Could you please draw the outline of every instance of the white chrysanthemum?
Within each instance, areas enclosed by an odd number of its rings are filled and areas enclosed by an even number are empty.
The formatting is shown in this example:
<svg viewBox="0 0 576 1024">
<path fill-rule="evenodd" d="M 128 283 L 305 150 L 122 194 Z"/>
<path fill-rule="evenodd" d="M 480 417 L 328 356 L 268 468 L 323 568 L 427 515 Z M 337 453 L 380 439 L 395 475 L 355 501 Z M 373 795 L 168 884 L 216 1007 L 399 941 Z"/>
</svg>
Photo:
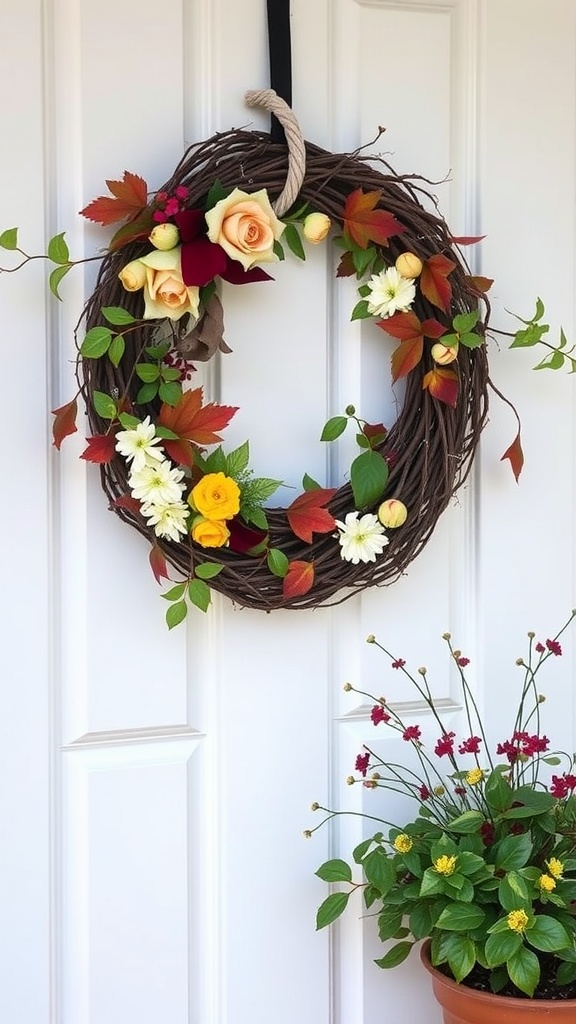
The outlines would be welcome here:
<svg viewBox="0 0 576 1024">
<path fill-rule="evenodd" d="M 374 562 L 377 555 L 382 553 L 384 546 L 388 544 L 388 539 L 383 528 L 376 515 L 367 513 L 359 517 L 359 512 L 351 512 L 346 515 L 344 522 L 336 520 L 336 524 L 340 532 L 339 540 L 342 558 L 355 564 L 361 562 Z"/>
<path fill-rule="evenodd" d="M 416 290 L 414 281 L 403 277 L 395 267 L 391 267 L 377 275 L 373 275 L 368 283 L 370 294 L 367 298 L 368 310 L 371 314 L 386 318 L 399 311 L 407 311 L 415 299 Z"/>
<path fill-rule="evenodd" d="M 161 444 L 161 439 L 155 435 L 155 426 L 150 421 L 149 415 L 143 422 L 138 423 L 134 429 L 119 431 L 116 435 L 116 449 L 128 462 L 132 462 L 132 470 L 137 472 L 145 466 L 164 460 L 165 456 L 163 451 L 156 446 Z"/>
<path fill-rule="evenodd" d="M 191 512 L 190 507 L 180 501 L 171 503 L 153 503 L 145 504 L 141 510 L 143 515 L 148 521 L 148 525 L 153 527 L 157 537 L 167 537 L 177 543 L 180 539 L 180 535 L 188 533 L 187 521 Z"/>
<path fill-rule="evenodd" d="M 181 482 L 184 476 L 183 471 L 173 467 L 168 459 L 153 465 L 145 465 L 140 470 L 131 472 L 128 482 L 134 497 L 145 504 L 167 504 L 176 503 L 181 500 L 183 488 Z"/>
</svg>

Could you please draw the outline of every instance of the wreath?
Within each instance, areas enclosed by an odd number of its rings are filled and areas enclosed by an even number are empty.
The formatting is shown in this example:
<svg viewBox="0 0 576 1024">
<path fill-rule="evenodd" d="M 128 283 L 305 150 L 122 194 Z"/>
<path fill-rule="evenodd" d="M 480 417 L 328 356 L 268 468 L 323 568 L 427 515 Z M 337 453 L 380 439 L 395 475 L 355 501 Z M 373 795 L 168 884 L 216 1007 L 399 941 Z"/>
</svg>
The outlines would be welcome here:
<svg viewBox="0 0 576 1024">
<path fill-rule="evenodd" d="M 398 176 L 382 158 L 362 153 L 335 154 L 303 141 L 291 109 L 271 91 L 247 94 L 247 104 L 266 106 L 282 123 L 289 146 L 273 142 L 268 134 L 240 129 L 218 134 L 188 150 L 168 181 L 151 197 L 142 178 L 128 172 L 81 213 L 102 225 L 124 222 L 114 234 L 76 331 L 78 392 L 85 401 L 91 432 L 82 458 L 100 465 L 102 485 L 114 513 L 150 541 L 150 563 L 158 582 L 170 578 L 169 565 L 182 576 L 164 594 L 170 628 L 184 619 L 190 603 L 206 611 L 214 589 L 240 605 L 263 610 L 319 607 L 343 601 L 364 588 L 397 581 L 430 539 L 439 517 L 467 476 L 487 417 L 489 378 L 486 345 L 489 280 L 471 274 L 460 248 L 479 239 L 453 237 L 419 176 Z M 192 380 L 195 362 L 227 351 L 218 281 L 242 285 L 269 279 L 268 269 L 288 252 L 304 259 L 306 246 L 331 239 L 340 255 L 336 275 L 356 277 L 359 295 L 351 319 L 370 318 L 391 348 L 392 380 L 405 379 L 405 397 L 395 424 L 367 423 L 350 407 L 326 423 L 320 439 L 333 442 L 352 422 L 360 450 L 342 487 L 325 487 L 304 475 L 301 492 L 288 507 L 266 507 L 281 481 L 254 477 L 249 465 L 249 443 L 228 452 L 221 434 L 237 409 L 206 401 Z M 47 257 L 57 265 L 50 275 L 50 288 L 59 297 L 60 283 L 73 265 L 63 233 L 50 240 Z M 77 397 L 54 412 L 54 445 L 76 429 Z M 515 334 L 513 345 L 534 344 L 545 332 L 540 302 L 535 318 Z M 519 434 L 506 453 L 517 477 L 523 462 Z M 0 234 L 0 245 L 28 255 L 18 247 L 16 228 Z"/>
</svg>

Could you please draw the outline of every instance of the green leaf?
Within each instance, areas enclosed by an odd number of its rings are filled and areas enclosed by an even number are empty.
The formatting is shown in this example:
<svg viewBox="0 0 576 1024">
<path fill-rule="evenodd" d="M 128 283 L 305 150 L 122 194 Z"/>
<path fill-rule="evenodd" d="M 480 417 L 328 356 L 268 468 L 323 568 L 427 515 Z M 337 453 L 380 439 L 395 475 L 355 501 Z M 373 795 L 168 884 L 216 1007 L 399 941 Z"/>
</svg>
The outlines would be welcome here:
<svg viewBox="0 0 576 1024">
<path fill-rule="evenodd" d="M 158 390 L 158 394 L 161 400 L 168 405 L 175 406 L 182 396 L 182 385 L 178 382 L 167 381 L 162 381 L 159 386 Z"/>
<path fill-rule="evenodd" d="M 515 871 L 510 871 L 500 880 L 498 893 L 500 904 L 505 910 L 510 911 L 517 909 L 524 909 L 528 910 L 531 905 L 531 901 L 525 880 Z"/>
<path fill-rule="evenodd" d="M 520 934 L 508 928 L 506 931 L 493 933 L 488 936 L 485 945 L 485 956 L 490 968 L 495 967 L 506 962 L 522 945 L 522 938 Z"/>
<path fill-rule="evenodd" d="M 358 277 L 362 277 L 366 272 L 377 256 L 377 250 L 372 246 L 368 246 L 366 250 L 354 245 L 352 251 L 353 262 Z"/>
<path fill-rule="evenodd" d="M 99 391 L 94 391 L 92 395 L 92 400 L 94 408 L 98 415 L 104 419 L 114 419 L 117 412 L 117 404 L 111 396 Z"/>
<path fill-rule="evenodd" d="M 524 946 L 522 946 L 507 960 L 507 966 L 509 977 L 519 990 L 532 997 L 540 977 L 540 968 L 538 959 L 535 954 Z"/>
<path fill-rule="evenodd" d="M 58 266 L 49 274 L 49 286 L 52 293 L 56 298 L 62 301 L 62 297 L 59 293 L 59 285 L 68 272 L 72 269 L 73 264 L 67 264 L 62 266 Z"/>
<path fill-rule="evenodd" d="M 468 810 L 457 817 L 450 822 L 449 830 L 458 834 L 469 834 L 477 832 L 478 828 L 484 820 L 484 816 L 479 811 L 473 810 Z"/>
<path fill-rule="evenodd" d="M 276 548 L 272 548 L 268 551 L 267 558 L 267 564 L 271 573 L 278 577 L 283 578 L 287 575 L 289 566 L 289 560 L 282 550 Z"/>
<path fill-rule="evenodd" d="M 383 957 L 374 961 L 376 965 L 384 969 L 392 968 L 402 963 L 408 956 L 414 943 L 407 941 L 403 941 L 398 943 L 389 950 L 387 954 Z"/>
<path fill-rule="evenodd" d="M 480 317 L 479 309 L 466 313 L 456 315 L 453 320 L 453 329 L 461 335 L 471 332 L 478 322 Z"/>
<path fill-rule="evenodd" d="M 185 601 L 181 601 L 170 605 L 166 612 L 166 621 L 169 629 L 172 629 L 179 624 L 186 618 L 188 610 Z"/>
<path fill-rule="evenodd" d="M 181 375 L 181 371 L 175 368 L 162 365 L 161 368 L 161 376 L 163 381 L 167 382 L 180 381 Z"/>
<path fill-rule="evenodd" d="M 268 521 L 264 511 L 261 507 L 257 506 L 252 507 L 241 507 L 241 512 L 244 519 L 258 528 L 264 531 L 268 531 Z"/>
<path fill-rule="evenodd" d="M 418 901 L 410 912 L 409 919 L 411 931 L 416 940 L 422 939 L 429 936 L 435 922 L 433 913 L 429 904 L 423 901 Z"/>
<path fill-rule="evenodd" d="M 323 429 L 320 440 L 328 442 L 337 439 L 345 430 L 349 419 L 345 416 L 336 416 L 328 420 Z"/>
<path fill-rule="evenodd" d="M 346 908 L 351 893 L 334 893 L 329 895 L 319 908 L 316 917 L 316 929 L 319 930 L 330 924 L 338 918 Z"/>
<path fill-rule="evenodd" d="M 16 250 L 18 247 L 18 228 L 5 229 L 0 235 L 0 247 L 1 247 L 7 250 Z"/>
<path fill-rule="evenodd" d="M 493 810 L 501 812 L 507 809 L 512 804 L 512 789 L 508 782 L 504 779 L 501 772 L 496 769 L 490 774 L 486 780 L 484 788 L 484 795 L 489 808 Z"/>
<path fill-rule="evenodd" d="M 378 847 L 365 857 L 363 864 L 363 868 L 368 881 L 375 885 L 384 896 L 392 887 L 396 880 L 396 871 L 392 859 L 388 857 L 382 847 Z"/>
<path fill-rule="evenodd" d="M 448 958 L 448 963 L 453 974 L 457 982 L 461 982 L 470 972 L 473 968 L 476 962 L 476 950 L 474 941 L 466 935 L 455 934 L 455 948 Z"/>
<path fill-rule="evenodd" d="M 448 930 L 457 931 L 469 931 L 479 926 L 485 920 L 485 913 L 481 908 L 475 905 L 466 903 L 454 903 L 445 908 L 438 919 L 436 927 Z"/>
<path fill-rule="evenodd" d="M 320 489 L 321 485 L 315 480 L 305 473 L 302 480 L 302 486 L 304 491 L 310 491 Z"/>
<path fill-rule="evenodd" d="M 368 305 L 368 301 L 362 298 L 353 308 L 350 319 L 353 321 L 363 319 L 373 318 L 374 314 L 369 311 Z"/>
<path fill-rule="evenodd" d="M 147 363 L 138 363 L 134 368 L 139 379 L 146 383 L 156 382 L 160 376 L 160 369 L 157 364 Z"/>
<path fill-rule="evenodd" d="M 242 511 L 246 507 L 254 505 L 260 505 L 275 493 L 275 491 L 281 486 L 282 481 L 269 478 L 254 478 L 248 480 L 242 484 L 241 491 L 241 501 Z"/>
<path fill-rule="evenodd" d="M 427 868 L 423 875 L 420 890 L 420 894 L 421 898 L 445 892 L 445 887 L 443 877 L 432 868 Z"/>
<path fill-rule="evenodd" d="M 108 327 L 98 326 L 89 330 L 85 336 L 80 348 L 80 354 L 86 358 L 99 358 L 107 352 L 112 340 L 112 332 Z"/>
<path fill-rule="evenodd" d="M 217 576 L 221 572 L 224 567 L 222 564 L 208 562 L 206 563 L 200 564 L 195 567 L 195 576 L 203 580 L 211 579 Z"/>
<path fill-rule="evenodd" d="M 285 254 L 284 249 L 280 241 L 276 239 L 273 244 L 273 252 L 277 257 L 279 261 L 285 261 Z"/>
<path fill-rule="evenodd" d="M 484 338 L 479 334 L 471 332 L 466 332 L 468 333 L 461 334 L 459 339 L 461 344 L 468 348 L 474 349 L 484 344 Z"/>
<path fill-rule="evenodd" d="M 128 325 L 136 322 L 136 318 L 123 307 L 113 306 L 108 306 L 101 309 L 102 314 L 108 322 L 116 326 Z"/>
<path fill-rule="evenodd" d="M 194 578 L 188 583 L 188 593 L 190 601 L 194 606 L 198 607 L 201 611 L 206 612 L 211 602 L 211 594 L 210 589 L 202 579 Z"/>
<path fill-rule="evenodd" d="M 228 461 L 228 475 L 236 480 L 241 474 L 245 472 L 248 466 L 249 458 L 249 442 L 245 441 L 241 446 L 229 453 L 227 457 Z"/>
<path fill-rule="evenodd" d="M 69 262 L 69 249 L 64 237 L 64 233 L 60 233 L 49 240 L 47 254 L 52 262 L 59 264 L 65 264 Z"/>
<path fill-rule="evenodd" d="M 171 345 L 170 340 L 156 345 L 150 345 L 145 347 L 144 352 L 154 360 L 160 361 L 163 359 L 170 349 Z"/>
<path fill-rule="evenodd" d="M 570 983 L 576 979 L 576 963 L 564 962 L 560 964 L 556 973 L 556 983 L 559 985 L 565 985 Z"/>
<path fill-rule="evenodd" d="M 560 369 L 564 365 L 565 359 L 563 353 L 559 351 L 555 351 L 546 357 L 534 367 L 535 370 L 539 370 L 547 368 L 555 370 Z"/>
<path fill-rule="evenodd" d="M 141 420 L 134 416 L 127 413 L 119 413 L 118 417 L 121 424 L 123 428 L 129 430 L 134 429 L 140 424 Z M 158 427 L 156 432 L 159 432 Z"/>
<path fill-rule="evenodd" d="M 379 452 L 369 450 L 356 457 L 350 466 L 350 477 L 356 508 L 360 510 L 375 503 L 382 495 L 385 489 L 389 473 L 386 461 Z"/>
<path fill-rule="evenodd" d="M 231 188 L 226 188 L 218 178 L 211 187 L 208 192 L 205 209 L 208 210 L 214 207 L 219 202 L 230 194 L 232 190 Z"/>
<path fill-rule="evenodd" d="M 534 947 L 544 952 L 554 953 L 571 945 L 570 937 L 562 924 L 554 918 L 546 915 L 539 915 L 534 918 L 532 925 L 526 929 L 526 940 Z"/>
<path fill-rule="evenodd" d="M 521 329 L 516 332 L 513 340 L 509 347 L 511 348 L 522 347 L 530 347 L 534 346 L 540 342 L 545 334 L 549 331 L 549 325 L 539 325 L 535 323 L 531 323 L 525 329 Z"/>
<path fill-rule="evenodd" d="M 148 384 L 144 384 L 139 390 L 136 397 L 137 404 L 146 404 L 152 401 L 158 393 L 158 382 Z"/>
<path fill-rule="evenodd" d="M 364 840 L 354 848 L 352 855 L 355 863 L 360 864 L 368 850 L 372 846 L 373 842 L 381 840 L 383 834 L 379 833 L 376 836 L 368 838 Z"/>
<path fill-rule="evenodd" d="M 350 866 L 344 861 L 340 859 L 332 859 L 321 865 L 315 873 L 319 878 L 326 882 L 351 882 L 352 878 L 352 872 Z"/>
<path fill-rule="evenodd" d="M 296 257 L 302 260 L 306 259 L 304 248 L 298 231 L 294 224 L 288 222 L 282 235 L 282 239 L 285 240 L 289 248 Z"/>
<path fill-rule="evenodd" d="M 506 837 L 497 844 L 495 848 L 495 865 L 497 870 L 508 871 L 516 870 L 524 867 L 527 863 L 532 852 L 532 841 L 529 833 L 525 833 L 520 835 L 510 835 Z"/>
<path fill-rule="evenodd" d="M 396 907 L 388 907 L 378 916 L 378 931 L 379 939 L 383 942 L 395 936 L 397 931 L 401 927 L 403 918 L 403 910 Z"/>
<path fill-rule="evenodd" d="M 186 589 L 187 583 L 183 582 L 176 585 L 169 590 L 161 594 L 161 597 L 170 602 L 177 601 L 182 598 Z"/>
<path fill-rule="evenodd" d="M 108 357 L 115 367 L 118 367 L 125 352 L 125 342 L 122 335 L 117 334 L 113 338 L 108 351 Z"/>
</svg>

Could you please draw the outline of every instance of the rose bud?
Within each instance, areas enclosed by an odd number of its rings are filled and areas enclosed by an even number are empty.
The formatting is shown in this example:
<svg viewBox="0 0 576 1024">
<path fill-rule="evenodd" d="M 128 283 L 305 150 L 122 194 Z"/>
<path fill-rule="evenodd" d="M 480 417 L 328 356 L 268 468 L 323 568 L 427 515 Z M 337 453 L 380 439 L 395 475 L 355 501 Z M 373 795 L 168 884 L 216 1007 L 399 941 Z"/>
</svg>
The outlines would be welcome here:
<svg viewBox="0 0 576 1024">
<path fill-rule="evenodd" d="M 325 239 L 329 232 L 331 227 L 331 219 L 326 215 L 319 212 L 315 212 L 308 215 L 303 222 L 303 233 L 306 239 L 313 244 L 319 243 Z"/>
<path fill-rule="evenodd" d="M 458 342 L 453 346 L 447 346 L 438 341 L 431 347 L 431 356 L 438 365 L 447 365 L 455 360 L 456 360 L 458 352 Z"/>
<path fill-rule="evenodd" d="M 396 528 L 404 524 L 407 518 L 408 511 L 404 503 L 397 499 L 388 499 L 381 504 L 378 510 L 378 519 L 383 526 L 389 528 Z"/>
<path fill-rule="evenodd" d="M 417 278 L 421 273 L 423 268 L 423 264 L 419 257 L 408 251 L 399 255 L 396 260 L 395 265 L 398 272 L 404 277 L 410 279 Z"/>
<path fill-rule="evenodd" d="M 178 228 L 173 223 L 165 222 L 156 225 L 149 236 L 149 240 L 156 249 L 163 251 L 167 251 L 175 247 L 178 243 L 180 239 Z"/>
<path fill-rule="evenodd" d="M 140 260 L 136 259 L 127 264 L 119 273 L 118 276 L 124 288 L 128 291 L 137 291 L 144 287 L 146 280 L 146 267 L 142 264 Z"/>
</svg>

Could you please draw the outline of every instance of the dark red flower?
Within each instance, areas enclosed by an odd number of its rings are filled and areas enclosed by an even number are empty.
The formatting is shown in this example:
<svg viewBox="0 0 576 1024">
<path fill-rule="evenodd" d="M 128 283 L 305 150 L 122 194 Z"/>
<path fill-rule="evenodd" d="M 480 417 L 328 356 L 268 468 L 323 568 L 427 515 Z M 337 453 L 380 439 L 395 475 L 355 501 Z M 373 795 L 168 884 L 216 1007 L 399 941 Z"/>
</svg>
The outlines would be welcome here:
<svg viewBox="0 0 576 1024">
<path fill-rule="evenodd" d="M 484 845 L 489 846 L 493 843 L 495 836 L 495 831 L 492 822 L 484 821 L 480 828 L 480 833 Z"/>
<path fill-rule="evenodd" d="M 404 667 L 406 663 L 404 659 L 400 658 L 395 660 L 391 663 L 391 667 L 395 669 L 400 669 Z"/>
<path fill-rule="evenodd" d="M 557 798 L 564 798 L 576 788 L 576 775 L 565 773 L 561 776 L 552 775 L 552 784 L 550 787 L 550 793 Z"/>
<path fill-rule="evenodd" d="M 537 642 L 535 646 L 535 648 L 536 652 L 541 654 L 545 652 L 545 648 L 543 644 L 541 642 Z"/>
<path fill-rule="evenodd" d="M 422 801 L 425 801 L 429 799 L 431 795 L 431 793 L 427 786 L 424 784 L 419 787 L 419 794 Z"/>
<path fill-rule="evenodd" d="M 457 664 L 461 667 L 465 667 L 470 663 L 470 659 L 466 657 L 459 657 L 457 660 Z"/>
<path fill-rule="evenodd" d="M 409 741 L 413 740 L 417 741 L 420 739 L 421 733 L 420 727 L 416 725 L 406 728 L 403 734 L 403 738 L 405 741 Z"/>
<path fill-rule="evenodd" d="M 356 771 L 360 772 L 364 778 L 365 777 L 369 766 L 369 760 L 370 756 L 369 752 L 364 754 L 359 754 L 356 759 L 355 765 Z"/>
<path fill-rule="evenodd" d="M 460 786 L 456 786 L 454 790 L 455 795 L 459 796 L 463 796 L 466 795 L 466 791 L 465 787 Z"/>
<path fill-rule="evenodd" d="M 477 754 L 479 751 L 481 741 L 481 737 L 473 736 L 465 740 L 459 745 L 458 750 L 460 754 L 471 753 Z"/>
<path fill-rule="evenodd" d="M 390 715 L 387 713 L 382 705 L 378 704 L 373 707 L 371 711 L 371 719 L 374 725 L 377 725 L 382 722 L 387 723 L 390 719 Z"/>
<path fill-rule="evenodd" d="M 442 737 L 437 742 L 434 751 L 438 756 L 451 755 L 453 752 L 455 732 L 451 732 L 449 733 L 444 733 Z"/>
<path fill-rule="evenodd" d="M 550 652 L 556 656 L 562 655 L 562 648 L 559 642 L 551 639 L 546 639 L 546 646 Z"/>
<path fill-rule="evenodd" d="M 509 830 L 509 834 L 515 835 L 524 834 L 525 829 L 521 822 L 513 822 L 510 826 Z"/>
</svg>

